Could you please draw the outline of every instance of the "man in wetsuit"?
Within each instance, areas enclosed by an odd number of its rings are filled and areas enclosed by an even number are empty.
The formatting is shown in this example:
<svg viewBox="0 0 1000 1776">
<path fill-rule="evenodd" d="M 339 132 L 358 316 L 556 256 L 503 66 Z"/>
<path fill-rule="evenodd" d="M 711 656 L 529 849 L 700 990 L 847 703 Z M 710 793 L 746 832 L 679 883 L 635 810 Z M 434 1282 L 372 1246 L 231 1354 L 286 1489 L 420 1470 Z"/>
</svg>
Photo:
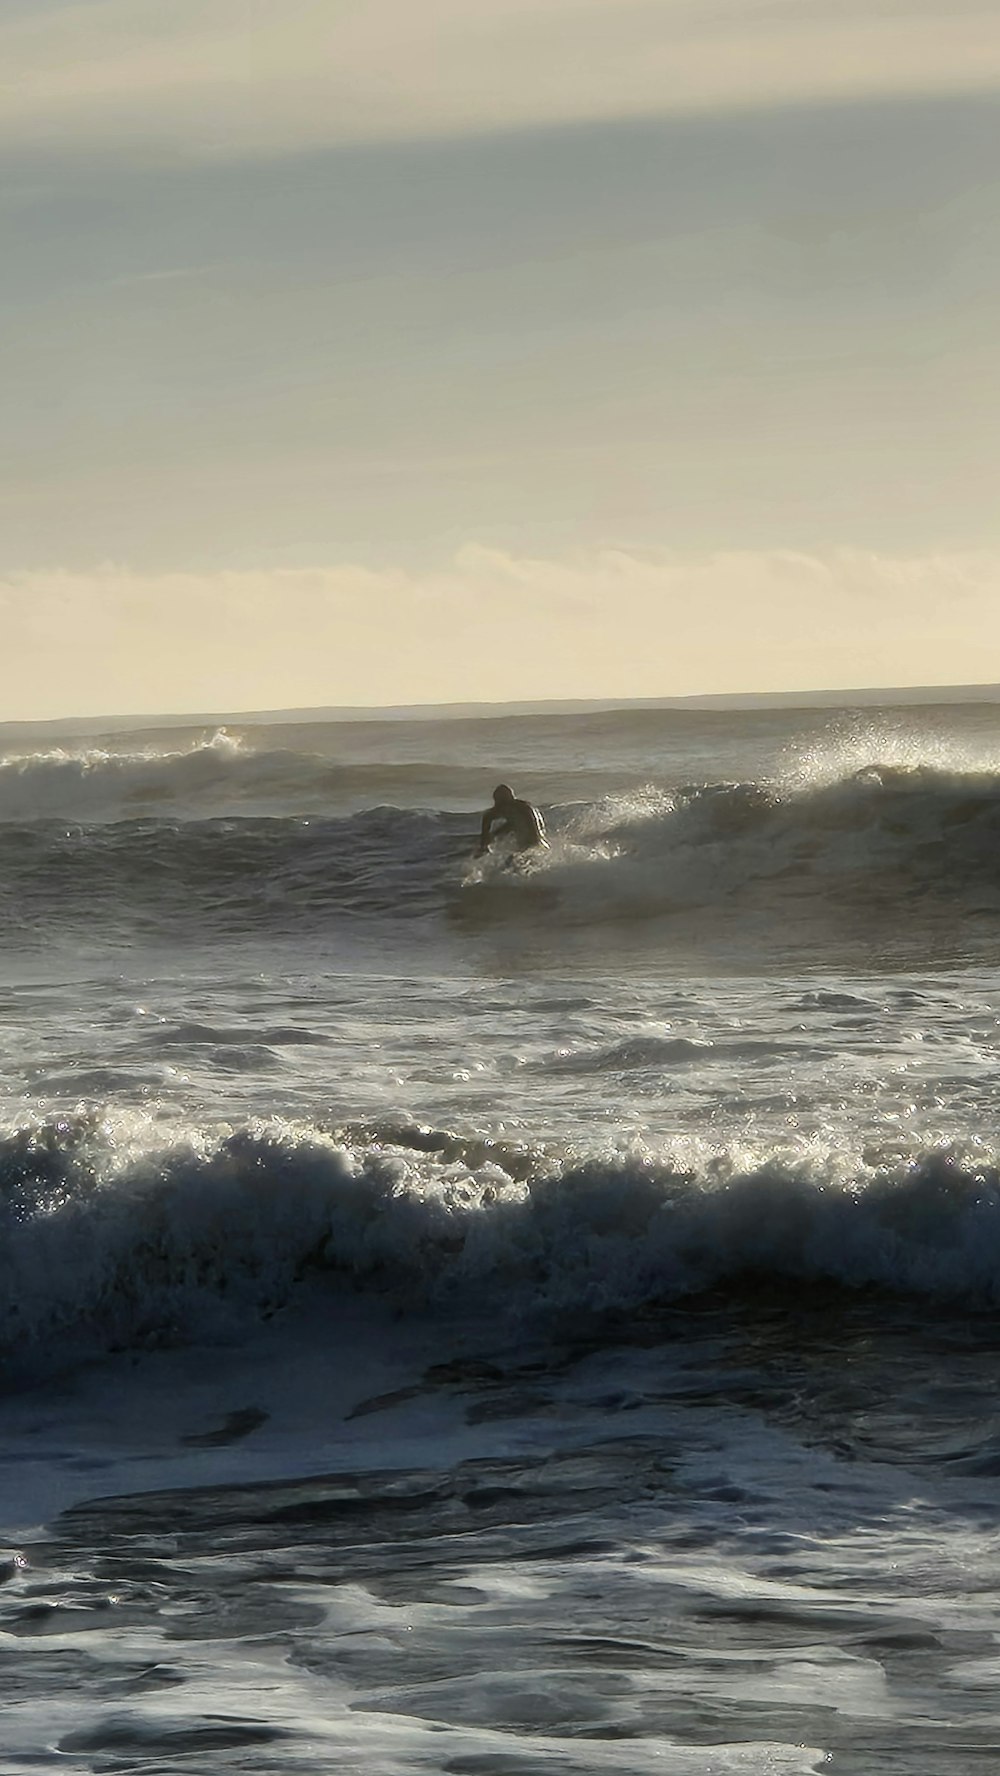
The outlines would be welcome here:
<svg viewBox="0 0 1000 1776">
<path fill-rule="evenodd" d="M 486 810 L 482 821 L 480 845 L 480 855 L 488 850 L 491 842 L 491 830 L 495 822 L 500 822 L 500 832 L 511 835 L 515 851 L 524 851 L 538 847 L 547 847 L 544 823 L 541 815 L 528 801 L 515 797 L 513 790 L 506 784 L 501 784 L 494 790 L 492 807 Z"/>
</svg>

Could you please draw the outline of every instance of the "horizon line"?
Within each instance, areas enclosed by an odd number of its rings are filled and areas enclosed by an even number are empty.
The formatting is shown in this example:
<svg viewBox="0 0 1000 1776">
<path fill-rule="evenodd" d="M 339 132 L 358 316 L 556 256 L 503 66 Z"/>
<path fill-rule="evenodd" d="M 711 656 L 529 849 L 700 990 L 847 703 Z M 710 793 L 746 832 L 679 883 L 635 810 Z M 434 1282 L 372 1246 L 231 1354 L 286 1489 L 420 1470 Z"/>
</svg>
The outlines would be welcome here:
<svg viewBox="0 0 1000 1776">
<path fill-rule="evenodd" d="M 503 719 L 526 715 L 609 713 L 632 709 L 692 711 L 718 709 L 861 707 L 885 707 L 942 702 L 975 703 L 1000 702 L 1000 683 L 982 683 L 814 688 L 810 690 L 705 692 L 672 697 L 515 699 L 500 701 L 457 701 L 404 704 L 313 705 L 245 710 L 214 711 L 132 712 L 0 720 L 0 734 L 24 731 L 89 729 L 93 732 L 215 724 L 378 721 Z"/>
</svg>

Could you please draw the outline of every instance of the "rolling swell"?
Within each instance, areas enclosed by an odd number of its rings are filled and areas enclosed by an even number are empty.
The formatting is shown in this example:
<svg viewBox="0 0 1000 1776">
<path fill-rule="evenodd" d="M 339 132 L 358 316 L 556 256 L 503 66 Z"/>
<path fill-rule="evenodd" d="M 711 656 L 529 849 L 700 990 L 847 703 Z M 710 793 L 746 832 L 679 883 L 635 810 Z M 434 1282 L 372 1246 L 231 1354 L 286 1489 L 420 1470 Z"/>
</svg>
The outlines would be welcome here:
<svg viewBox="0 0 1000 1776">
<path fill-rule="evenodd" d="M 168 814 L 177 819 L 246 814 L 279 814 L 327 809 L 332 801 L 365 804 L 393 793 L 407 798 L 440 795 L 443 775 L 454 795 L 474 802 L 482 796 L 482 772 L 413 761 L 392 764 L 336 761 L 290 750 L 253 751 L 222 735 L 202 745 L 174 753 L 55 752 L 0 761 L 0 822 L 44 817 L 98 822 Z"/>
<path fill-rule="evenodd" d="M 0 1344 L 9 1372 L 73 1361 L 114 1348 L 230 1335 L 290 1300 L 306 1277 L 327 1276 L 331 1286 L 389 1295 L 402 1310 L 483 1315 L 576 1333 L 704 1292 L 761 1283 L 784 1290 L 821 1285 L 889 1292 L 976 1310 L 1000 1301 L 1000 1170 L 974 1151 L 920 1149 L 882 1161 L 855 1153 L 712 1151 L 670 1157 L 598 1157 L 582 1162 L 419 1127 L 342 1130 L 260 1123 L 218 1136 L 196 1131 L 168 1140 L 81 1116 L 10 1133 L 0 1141 Z"/>
<path fill-rule="evenodd" d="M 363 759 L 280 747 L 258 748 L 222 729 L 209 738 L 172 752 L 155 749 L 120 751 L 96 747 L 0 757 L 0 825 L 48 818 L 93 824 L 162 816 L 175 821 L 233 817 L 345 814 L 378 805 L 476 807 L 483 803 L 485 778 L 482 766 L 432 758 Z M 578 779 L 581 795 L 594 772 L 563 770 L 558 779 L 572 788 Z"/>
<path fill-rule="evenodd" d="M 790 925 L 790 909 L 808 942 L 821 945 L 825 932 L 866 927 L 880 918 L 918 930 L 922 920 L 953 928 L 993 927 L 1000 911 L 1000 778 L 995 773 L 871 765 L 842 779 L 787 790 L 754 782 L 642 790 L 633 795 L 547 808 L 553 847 L 512 871 L 501 857 L 471 862 L 476 818 L 442 810 L 378 806 L 347 814 L 138 819 L 67 823 L 46 818 L 4 824 L 0 849 L 0 943 L 21 944 L 62 928 L 118 935 L 255 934 L 324 928 L 339 919 L 395 922 L 436 917 L 467 924 L 528 920 L 552 929 L 667 919 L 759 921 Z"/>
</svg>

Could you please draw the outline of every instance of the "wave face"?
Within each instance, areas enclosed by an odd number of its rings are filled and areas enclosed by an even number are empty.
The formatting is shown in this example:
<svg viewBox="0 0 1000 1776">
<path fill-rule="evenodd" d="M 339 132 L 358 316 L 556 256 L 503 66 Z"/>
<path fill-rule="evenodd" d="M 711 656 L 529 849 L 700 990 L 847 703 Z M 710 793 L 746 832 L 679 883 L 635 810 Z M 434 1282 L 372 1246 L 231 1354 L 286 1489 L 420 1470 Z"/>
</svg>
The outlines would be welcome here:
<svg viewBox="0 0 1000 1776">
<path fill-rule="evenodd" d="M 831 1151 L 756 1155 L 737 1150 L 668 1157 L 596 1158 L 580 1163 L 419 1126 L 329 1131 L 283 1124 L 251 1124 L 225 1135 L 192 1134 L 159 1146 L 93 1118 L 79 1117 L 23 1129 L 0 1141 L 1 1347 L 10 1376 L 118 1348 L 228 1336 L 289 1300 L 306 1277 L 391 1296 L 404 1311 L 467 1313 L 577 1333 L 608 1319 L 619 1325 L 659 1305 L 752 1280 L 784 1291 L 821 1285 L 888 1291 L 980 1310 L 1000 1301 L 1000 1172 L 995 1159 L 955 1149 L 919 1150 L 884 1161 Z"/>
<path fill-rule="evenodd" d="M 656 788 L 548 808 L 552 848 L 515 867 L 502 855 L 471 861 L 478 818 L 437 808 L 380 806 L 338 816 L 149 817 L 69 824 L 48 817 L 6 822 L 0 856 L 0 941 L 21 943 L 62 928 L 136 935 L 307 930 L 341 919 L 393 921 L 436 918 L 461 923 L 528 921 L 544 927 L 605 926 L 666 918 L 694 921 L 723 917 L 787 923 L 790 906 L 809 941 L 822 942 L 824 928 L 846 930 L 853 923 L 948 921 L 956 908 L 990 926 L 1000 911 L 1000 774 L 925 766 L 869 766 L 845 777 L 784 787 L 755 782 Z M 272 769 L 273 753 L 253 767 Z M 91 798 L 110 800 L 106 785 Z"/>
<path fill-rule="evenodd" d="M 6 828 L 0 874 L 0 934 L 17 943 L 56 930 L 100 932 L 123 939 L 259 935 L 320 929 L 332 919 L 420 914 L 440 903 L 442 878 L 456 852 L 444 817 L 376 809 L 343 820 L 242 819 L 176 822 L 143 820 L 86 828 L 50 824 Z"/>
<path fill-rule="evenodd" d="M 847 892 L 908 903 L 929 896 L 990 898 L 997 881 L 995 859 L 1000 830 L 1000 774 L 935 768 L 871 765 L 842 778 L 789 788 L 742 782 L 684 789 L 572 817 L 569 824 L 612 865 L 627 909 L 655 911 L 672 900 L 689 904 L 744 901 L 761 892 L 830 900 Z"/>
</svg>

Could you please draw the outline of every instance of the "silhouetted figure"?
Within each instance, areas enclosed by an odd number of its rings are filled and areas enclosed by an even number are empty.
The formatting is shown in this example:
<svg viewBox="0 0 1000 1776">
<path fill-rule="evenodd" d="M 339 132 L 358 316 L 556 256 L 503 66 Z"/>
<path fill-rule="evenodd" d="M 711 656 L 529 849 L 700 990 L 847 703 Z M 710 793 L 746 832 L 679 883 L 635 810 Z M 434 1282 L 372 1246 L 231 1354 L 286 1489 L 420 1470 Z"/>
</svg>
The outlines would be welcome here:
<svg viewBox="0 0 1000 1776">
<path fill-rule="evenodd" d="M 493 804 L 483 816 L 479 851 L 481 855 L 490 848 L 493 824 L 498 823 L 500 832 L 512 836 L 514 849 L 521 851 L 547 846 L 544 823 L 541 814 L 528 801 L 516 797 L 509 785 L 501 784 L 493 791 Z"/>
</svg>

